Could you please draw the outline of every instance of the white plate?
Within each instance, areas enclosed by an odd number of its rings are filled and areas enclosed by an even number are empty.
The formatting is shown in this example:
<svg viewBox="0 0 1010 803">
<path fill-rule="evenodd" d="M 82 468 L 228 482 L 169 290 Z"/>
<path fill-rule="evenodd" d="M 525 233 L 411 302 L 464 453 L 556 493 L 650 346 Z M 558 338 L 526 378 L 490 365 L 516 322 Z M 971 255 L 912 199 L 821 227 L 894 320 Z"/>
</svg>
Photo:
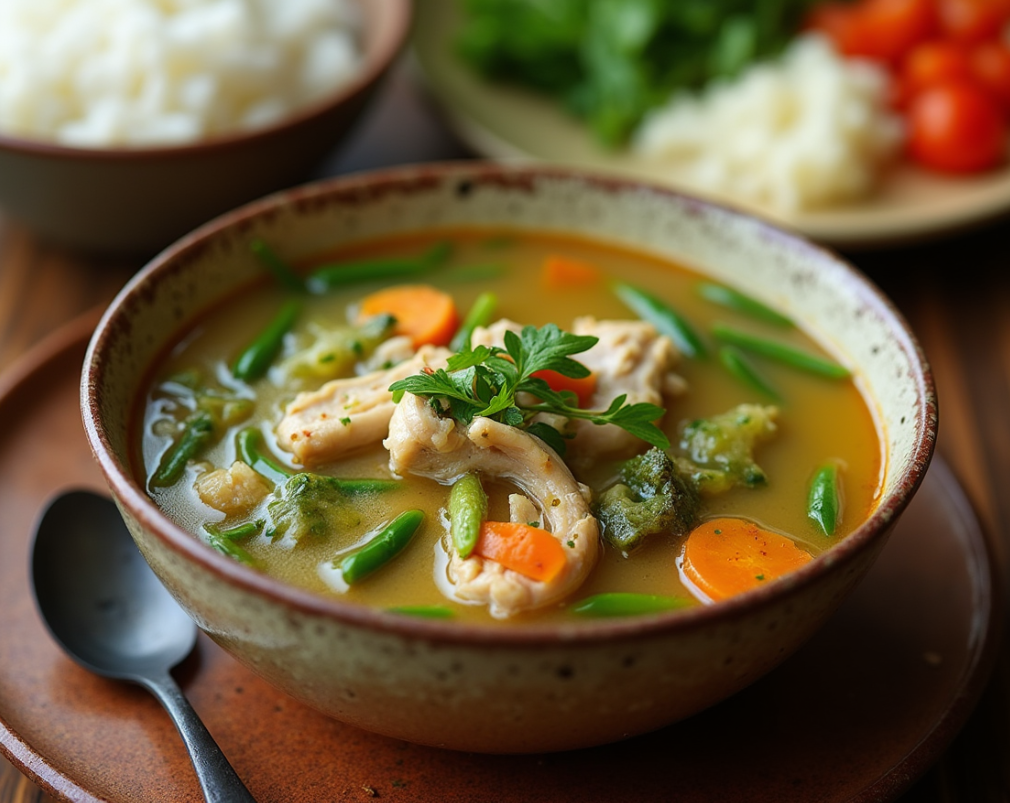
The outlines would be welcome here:
<svg viewBox="0 0 1010 803">
<path fill-rule="evenodd" d="M 595 143 L 586 127 L 550 100 L 518 88 L 484 81 L 457 58 L 452 43 L 460 22 L 457 0 L 424 0 L 416 5 L 412 54 L 424 80 L 460 136 L 479 153 L 491 158 L 540 160 L 668 183 L 654 165 L 627 153 L 609 152 Z M 948 234 L 1010 212 L 1010 167 L 971 177 L 945 177 L 901 165 L 885 176 L 875 196 L 857 203 L 789 215 L 737 199 L 714 196 L 680 184 L 677 188 L 755 213 L 819 241 L 843 248 L 895 244 Z"/>
</svg>

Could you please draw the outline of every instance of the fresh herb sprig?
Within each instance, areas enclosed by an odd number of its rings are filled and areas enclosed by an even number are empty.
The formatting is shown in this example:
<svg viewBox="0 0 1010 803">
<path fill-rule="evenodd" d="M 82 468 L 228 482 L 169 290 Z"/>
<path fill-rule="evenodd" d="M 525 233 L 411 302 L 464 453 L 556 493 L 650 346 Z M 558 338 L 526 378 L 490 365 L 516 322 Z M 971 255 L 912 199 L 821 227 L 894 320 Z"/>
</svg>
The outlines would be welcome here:
<svg viewBox="0 0 1010 803">
<path fill-rule="evenodd" d="M 446 414 L 467 425 L 478 415 L 528 430 L 560 452 L 564 451 L 564 437 L 549 425 L 531 420 L 539 413 L 556 414 L 567 418 L 588 420 L 598 425 L 614 424 L 654 446 L 664 449 L 670 448 L 669 438 L 653 423 L 665 413 L 662 407 L 647 403 L 626 404 L 626 395 L 618 396 L 604 411 L 580 409 L 574 392 L 554 390 L 536 373 L 551 370 L 570 378 L 585 378 L 592 372 L 571 356 L 587 351 L 599 341 L 595 336 L 577 335 L 563 331 L 553 323 L 541 327 L 525 326 L 520 335 L 508 330 L 504 338 L 505 348 L 481 346 L 466 348 L 450 357 L 445 368 L 410 376 L 393 383 L 389 389 L 398 402 L 406 392 L 438 401 Z"/>
</svg>

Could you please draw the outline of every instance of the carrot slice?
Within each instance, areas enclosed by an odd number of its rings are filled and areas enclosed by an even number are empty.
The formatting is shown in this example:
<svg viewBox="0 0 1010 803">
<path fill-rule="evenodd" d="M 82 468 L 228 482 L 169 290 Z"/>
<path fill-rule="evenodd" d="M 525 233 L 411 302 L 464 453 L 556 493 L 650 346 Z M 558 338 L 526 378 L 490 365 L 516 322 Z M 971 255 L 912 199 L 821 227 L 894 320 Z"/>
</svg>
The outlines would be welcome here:
<svg viewBox="0 0 1010 803">
<path fill-rule="evenodd" d="M 396 320 L 394 334 L 410 336 L 414 346 L 418 347 L 423 344 L 448 345 L 459 324 L 459 317 L 454 301 L 450 295 L 430 285 L 397 285 L 376 292 L 364 298 L 361 303 L 359 320 L 381 314 L 391 314 Z"/>
<path fill-rule="evenodd" d="M 548 255 L 544 261 L 541 273 L 541 282 L 544 287 L 550 289 L 563 289 L 578 285 L 586 285 L 598 282 L 603 275 L 601 270 L 593 264 L 562 255 Z"/>
<path fill-rule="evenodd" d="M 543 369 L 533 373 L 532 376 L 543 379 L 552 389 L 559 392 L 568 391 L 575 393 L 580 408 L 588 407 L 596 388 L 597 379 L 595 373 L 583 378 L 572 378 L 550 369 Z"/>
<path fill-rule="evenodd" d="M 534 580 L 549 582 L 559 574 L 566 564 L 564 548 L 550 533 L 541 528 L 522 523 L 513 522 L 485 521 L 481 526 L 479 539 L 473 551 L 480 556 L 497 562 L 504 566 Z"/>
<path fill-rule="evenodd" d="M 712 601 L 718 601 L 758 587 L 804 565 L 812 559 L 811 555 L 800 548 L 789 538 L 760 528 L 755 523 L 741 519 L 724 517 L 709 520 L 692 531 L 686 541 L 683 563 L 683 574 L 705 595 Z"/>
</svg>

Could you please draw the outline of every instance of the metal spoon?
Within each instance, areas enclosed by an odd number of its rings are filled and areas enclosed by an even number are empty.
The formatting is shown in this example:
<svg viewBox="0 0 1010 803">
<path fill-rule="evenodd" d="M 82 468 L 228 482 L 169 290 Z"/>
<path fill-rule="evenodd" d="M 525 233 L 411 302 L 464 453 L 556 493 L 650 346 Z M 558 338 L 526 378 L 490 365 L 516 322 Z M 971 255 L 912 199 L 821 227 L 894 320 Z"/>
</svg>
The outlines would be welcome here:
<svg viewBox="0 0 1010 803">
<path fill-rule="evenodd" d="M 170 670 L 190 653 L 196 642 L 197 627 L 162 585 L 139 552 L 112 500 L 87 491 L 71 491 L 52 500 L 37 525 L 32 553 L 32 583 L 37 606 L 54 639 L 82 666 L 103 676 L 137 683 L 153 693 L 171 716 L 188 749 L 206 800 L 215 803 L 256 803 L 170 675 Z"/>
</svg>

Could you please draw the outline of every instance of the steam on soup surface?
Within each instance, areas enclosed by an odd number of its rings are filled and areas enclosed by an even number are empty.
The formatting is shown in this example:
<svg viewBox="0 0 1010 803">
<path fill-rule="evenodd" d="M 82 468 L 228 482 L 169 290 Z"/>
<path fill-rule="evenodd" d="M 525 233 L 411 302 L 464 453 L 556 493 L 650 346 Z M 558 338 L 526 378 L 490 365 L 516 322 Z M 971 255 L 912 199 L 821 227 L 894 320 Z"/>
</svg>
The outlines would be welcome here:
<svg viewBox="0 0 1010 803">
<path fill-rule="evenodd" d="M 479 621 L 550 621 L 706 604 L 772 581 L 824 551 L 859 525 L 876 505 L 883 459 L 875 420 L 852 378 L 800 330 L 682 267 L 591 241 L 525 233 L 464 230 L 369 243 L 323 256 L 306 266 L 308 293 L 264 281 L 204 316 L 179 338 L 147 390 L 137 454 L 151 495 L 170 518 L 222 551 L 290 584 L 385 609 Z M 753 337 L 820 357 L 810 370 L 765 354 Z M 698 336 L 696 344 L 662 328 L 669 304 Z M 283 335 L 278 352 L 248 353 L 265 334 Z M 481 312 L 483 322 L 460 350 L 470 311 Z"/>
</svg>

